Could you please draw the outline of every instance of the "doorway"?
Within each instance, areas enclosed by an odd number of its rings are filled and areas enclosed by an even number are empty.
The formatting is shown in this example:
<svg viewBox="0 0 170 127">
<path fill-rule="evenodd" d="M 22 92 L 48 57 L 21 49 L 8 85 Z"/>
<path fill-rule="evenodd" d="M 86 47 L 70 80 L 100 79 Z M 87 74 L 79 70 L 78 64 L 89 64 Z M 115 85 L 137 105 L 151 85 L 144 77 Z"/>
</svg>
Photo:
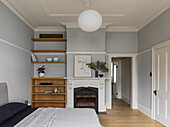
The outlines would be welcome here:
<svg viewBox="0 0 170 127">
<path fill-rule="evenodd" d="M 114 84 L 113 80 L 112 82 L 112 76 L 110 75 L 114 75 L 113 74 L 111 70 L 113 69 L 113 64 L 112 59 L 115 58 L 125 58 L 130 57 L 131 59 L 131 86 L 130 91 L 131 89 L 130 94 L 131 92 L 129 102 L 132 105 L 130 105 L 132 109 L 137 109 L 137 90 L 138 92 L 137 87 L 137 63 L 136 54 L 134 53 L 127 54 L 121 53 L 123 54 L 107 54 L 108 56 L 109 72 L 109 82 L 107 83 L 111 84 L 106 86 L 106 92 L 107 90 L 106 97 L 107 95 L 106 101 L 110 103 L 107 104 L 108 109 L 111 109 L 112 107 L 112 100 L 113 98 L 112 93 L 114 86 L 112 88 L 112 84 Z M 121 96 L 118 98 L 122 97 L 122 93 L 119 93 L 121 94 L 117 94 Z M 119 71 L 116 72 L 119 72 L 121 70 L 121 68 L 120 70 L 118 66 Z M 116 79 L 118 79 L 119 76 L 118 75 Z M 117 82 L 121 80 L 119 80 L 115 83 L 119 83 Z M 116 89 L 119 87 L 115 87 Z"/>
<path fill-rule="evenodd" d="M 131 94 L 132 78 L 132 58 L 130 57 L 112 57 L 111 69 L 112 85 L 112 98 L 116 98 L 121 99 L 126 102 L 126 103 L 130 105 L 131 103 Z"/>
</svg>

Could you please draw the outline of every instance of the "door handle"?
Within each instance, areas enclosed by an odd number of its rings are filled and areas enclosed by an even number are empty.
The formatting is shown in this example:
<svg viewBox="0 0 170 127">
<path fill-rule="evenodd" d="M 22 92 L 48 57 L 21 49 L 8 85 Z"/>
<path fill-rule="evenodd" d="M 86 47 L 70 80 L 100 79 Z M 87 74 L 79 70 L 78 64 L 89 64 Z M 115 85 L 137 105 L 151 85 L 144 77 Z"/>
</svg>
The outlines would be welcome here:
<svg viewBox="0 0 170 127">
<path fill-rule="evenodd" d="M 155 95 L 156 97 L 157 93 L 157 90 L 153 91 L 153 92 Z"/>
</svg>

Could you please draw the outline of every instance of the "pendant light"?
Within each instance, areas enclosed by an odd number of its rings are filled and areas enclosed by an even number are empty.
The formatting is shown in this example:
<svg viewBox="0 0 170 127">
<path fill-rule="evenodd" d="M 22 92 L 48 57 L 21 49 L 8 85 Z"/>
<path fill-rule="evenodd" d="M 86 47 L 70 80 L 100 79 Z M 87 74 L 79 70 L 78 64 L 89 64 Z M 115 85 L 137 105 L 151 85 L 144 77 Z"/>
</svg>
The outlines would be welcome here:
<svg viewBox="0 0 170 127">
<path fill-rule="evenodd" d="M 86 10 L 82 12 L 79 16 L 78 21 L 79 26 L 83 31 L 88 32 L 93 32 L 97 30 L 101 27 L 102 23 L 102 17 L 100 13 L 95 10 L 94 10 L 88 9 L 90 10 Z M 91 0 L 87 0 L 90 4 L 91 7 Z"/>
</svg>

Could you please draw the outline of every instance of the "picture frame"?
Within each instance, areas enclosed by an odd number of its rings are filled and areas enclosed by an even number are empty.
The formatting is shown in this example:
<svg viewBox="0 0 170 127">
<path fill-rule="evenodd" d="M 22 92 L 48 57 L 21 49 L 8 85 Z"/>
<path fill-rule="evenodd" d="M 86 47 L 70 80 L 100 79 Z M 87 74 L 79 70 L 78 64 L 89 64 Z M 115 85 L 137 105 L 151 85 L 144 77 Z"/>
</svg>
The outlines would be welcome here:
<svg viewBox="0 0 170 127">
<path fill-rule="evenodd" d="M 82 54 L 84 55 L 80 54 L 81 55 L 76 54 L 75 56 L 74 54 L 74 77 L 92 77 L 92 72 L 90 68 L 89 69 L 87 65 L 85 64 L 90 63 L 91 63 L 92 59 L 92 56 L 90 55 L 86 55 Z"/>
</svg>

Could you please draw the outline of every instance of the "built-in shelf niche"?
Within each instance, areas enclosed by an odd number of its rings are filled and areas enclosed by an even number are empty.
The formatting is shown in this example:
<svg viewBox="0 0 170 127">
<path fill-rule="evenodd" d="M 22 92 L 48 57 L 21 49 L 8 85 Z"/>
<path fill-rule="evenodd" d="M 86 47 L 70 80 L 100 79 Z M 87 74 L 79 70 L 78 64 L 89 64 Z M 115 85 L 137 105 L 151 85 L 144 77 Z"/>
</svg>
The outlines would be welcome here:
<svg viewBox="0 0 170 127">
<path fill-rule="evenodd" d="M 37 60 L 38 61 L 32 61 L 30 62 L 34 64 L 34 77 L 38 77 L 37 70 L 37 69 L 43 65 L 45 65 L 46 70 L 46 77 L 65 77 L 66 75 L 66 67 L 67 60 L 66 56 L 67 42 L 66 44 L 67 39 L 65 38 L 32 38 L 31 40 L 35 42 L 34 45 L 34 49 L 31 50 L 31 53 L 32 51 L 35 56 L 36 54 Z M 59 59 L 59 61 L 46 61 L 46 58 L 55 58 L 53 57 L 58 57 Z"/>
</svg>

